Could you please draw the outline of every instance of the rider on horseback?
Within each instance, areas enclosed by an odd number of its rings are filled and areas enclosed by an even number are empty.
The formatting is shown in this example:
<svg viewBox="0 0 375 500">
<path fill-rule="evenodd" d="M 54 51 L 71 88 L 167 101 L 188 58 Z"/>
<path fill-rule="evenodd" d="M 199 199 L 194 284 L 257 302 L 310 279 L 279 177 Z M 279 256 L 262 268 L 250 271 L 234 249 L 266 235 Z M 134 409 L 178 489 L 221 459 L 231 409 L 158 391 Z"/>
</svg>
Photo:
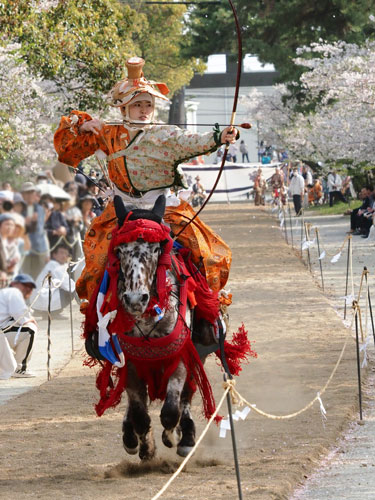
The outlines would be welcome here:
<svg viewBox="0 0 375 500">
<path fill-rule="evenodd" d="M 123 120 L 117 124 L 108 124 L 98 119 L 94 119 L 87 113 L 73 110 L 69 116 L 62 117 L 60 125 L 55 134 L 54 143 L 60 161 L 76 168 L 80 162 L 95 153 L 98 157 L 107 161 L 109 177 L 112 183 L 113 191 L 123 199 L 125 206 L 150 209 L 160 194 L 165 194 L 167 198 L 167 209 L 164 219 L 170 226 L 173 233 L 177 234 L 195 214 L 191 206 L 171 193 L 171 187 L 174 192 L 186 186 L 178 165 L 190 158 L 216 151 L 222 144 L 235 142 L 239 135 L 236 129 L 227 126 L 221 133 L 217 127 L 213 132 L 200 134 L 181 129 L 177 126 L 153 124 L 155 98 L 168 100 L 165 96 L 169 90 L 165 84 L 146 80 L 142 71 L 144 60 L 135 56 L 126 62 L 129 77 L 116 84 L 107 96 L 107 104 L 119 108 Z M 192 260 L 204 275 L 211 290 L 218 293 L 224 286 L 228 278 L 232 252 L 223 240 L 198 218 L 179 235 L 178 242 L 192 251 Z M 102 214 L 94 219 L 86 235 L 83 247 L 86 259 L 86 266 L 76 285 L 79 298 L 89 301 L 104 274 L 112 232 L 118 224 L 112 200 Z M 83 302 L 83 313 L 87 302 Z"/>
</svg>

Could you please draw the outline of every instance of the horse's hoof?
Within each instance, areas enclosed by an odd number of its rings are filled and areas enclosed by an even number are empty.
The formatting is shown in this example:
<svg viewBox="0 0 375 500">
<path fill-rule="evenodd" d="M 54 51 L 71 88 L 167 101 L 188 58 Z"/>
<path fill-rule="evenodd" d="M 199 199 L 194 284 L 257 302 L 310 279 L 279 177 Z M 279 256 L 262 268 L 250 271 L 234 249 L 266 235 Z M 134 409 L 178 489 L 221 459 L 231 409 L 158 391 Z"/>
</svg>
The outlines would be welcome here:
<svg viewBox="0 0 375 500">
<path fill-rule="evenodd" d="M 156 447 L 154 447 L 150 448 L 149 446 L 145 445 L 141 445 L 139 453 L 139 456 L 142 461 L 152 460 L 155 456 L 156 452 Z"/>
<path fill-rule="evenodd" d="M 162 441 L 165 446 L 169 448 L 175 447 L 181 435 L 181 432 L 179 428 L 176 428 L 172 430 L 168 430 L 164 429 L 162 435 Z"/>
<path fill-rule="evenodd" d="M 139 444 L 137 436 L 133 433 L 128 433 L 130 434 L 124 434 L 123 437 L 123 445 L 125 450 L 130 454 L 136 454 L 138 450 L 139 446 Z"/>
<path fill-rule="evenodd" d="M 133 455 L 137 453 L 139 448 L 139 443 L 138 438 L 134 431 L 133 426 L 129 421 L 125 420 L 123 423 L 123 437 L 122 435 L 123 444 L 125 451 L 129 454 Z"/>
<path fill-rule="evenodd" d="M 177 454 L 182 457 L 186 457 L 190 452 L 193 448 L 193 446 L 177 446 Z"/>
<path fill-rule="evenodd" d="M 138 446 L 135 448 L 129 448 L 125 446 L 125 445 L 124 443 L 124 448 L 127 453 L 131 455 L 136 455 L 138 452 L 139 447 Z"/>
</svg>

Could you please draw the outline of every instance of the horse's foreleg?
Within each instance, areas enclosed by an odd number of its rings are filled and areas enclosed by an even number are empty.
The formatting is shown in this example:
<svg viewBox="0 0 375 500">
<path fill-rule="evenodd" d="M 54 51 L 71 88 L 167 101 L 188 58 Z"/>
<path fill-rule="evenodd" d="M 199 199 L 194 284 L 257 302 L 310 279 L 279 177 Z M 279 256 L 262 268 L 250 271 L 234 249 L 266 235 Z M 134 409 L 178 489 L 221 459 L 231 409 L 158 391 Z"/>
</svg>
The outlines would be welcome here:
<svg viewBox="0 0 375 500">
<path fill-rule="evenodd" d="M 182 392 L 185 382 L 187 373 L 184 365 L 181 361 L 176 370 L 170 378 L 168 382 L 165 402 L 161 410 L 160 419 L 164 430 L 162 436 L 162 440 L 165 446 L 172 447 L 176 445 L 175 434 L 175 430 L 178 425 L 180 419 L 181 413 L 180 401 Z"/>
<path fill-rule="evenodd" d="M 139 447 L 139 443 L 138 438 L 135 432 L 131 417 L 133 412 L 129 410 L 131 405 L 130 400 L 130 395 L 129 398 L 129 406 L 127 412 L 123 421 L 122 429 L 123 435 L 123 446 L 127 453 L 133 455 L 137 454 Z"/>
<path fill-rule="evenodd" d="M 123 441 L 125 450 L 131 454 L 136 454 L 138 450 L 138 443 L 140 443 L 139 450 L 139 457 L 143 460 L 148 460 L 154 457 L 156 449 L 151 426 L 151 420 L 148 413 L 147 402 L 147 390 L 145 384 L 139 380 L 134 367 L 129 365 L 127 391 L 129 402 L 128 410 L 123 423 Z"/>
<path fill-rule="evenodd" d="M 191 403 L 193 392 L 186 382 L 181 396 L 181 415 L 180 422 L 181 438 L 177 446 L 177 454 L 183 457 L 187 456 L 195 444 L 195 425 L 190 411 Z"/>
</svg>

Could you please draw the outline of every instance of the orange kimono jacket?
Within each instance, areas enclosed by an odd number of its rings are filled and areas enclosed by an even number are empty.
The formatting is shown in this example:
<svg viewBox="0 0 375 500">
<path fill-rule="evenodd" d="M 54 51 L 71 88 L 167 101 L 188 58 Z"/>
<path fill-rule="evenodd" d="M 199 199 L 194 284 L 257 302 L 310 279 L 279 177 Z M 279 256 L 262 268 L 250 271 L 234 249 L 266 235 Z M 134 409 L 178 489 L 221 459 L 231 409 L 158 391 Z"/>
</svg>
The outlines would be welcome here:
<svg viewBox="0 0 375 500">
<path fill-rule="evenodd" d="M 220 133 L 217 129 L 213 133 L 195 134 L 174 126 L 150 126 L 139 132 L 131 141 L 127 128 L 122 125 L 105 125 L 98 135 L 91 133 L 80 133 L 79 128 L 84 122 L 92 119 L 89 114 L 73 110 L 70 115 L 62 117 L 59 127 L 54 136 L 54 144 L 60 161 L 75 168 L 83 160 L 98 151 L 107 158 L 109 177 L 118 190 L 136 198 L 149 191 L 171 187 L 177 189 L 184 186 L 183 173 L 178 169 L 179 164 L 193 157 L 215 151 L 220 145 Z M 192 250 L 193 259 L 197 264 L 202 260 L 206 278 L 211 289 L 217 291 L 223 288 L 228 278 L 231 259 L 230 249 L 223 240 L 198 218 L 179 236 L 179 242 Z M 86 235 L 83 246 L 85 255 L 85 268 L 76 284 L 77 292 L 81 299 L 89 299 L 102 278 L 107 260 L 107 253 L 113 230 L 117 224 L 117 220 L 112 201 L 100 216 L 94 219 Z M 185 202 L 181 201 L 178 207 L 167 207 L 164 219 L 175 234 L 194 216 L 194 210 Z"/>
</svg>

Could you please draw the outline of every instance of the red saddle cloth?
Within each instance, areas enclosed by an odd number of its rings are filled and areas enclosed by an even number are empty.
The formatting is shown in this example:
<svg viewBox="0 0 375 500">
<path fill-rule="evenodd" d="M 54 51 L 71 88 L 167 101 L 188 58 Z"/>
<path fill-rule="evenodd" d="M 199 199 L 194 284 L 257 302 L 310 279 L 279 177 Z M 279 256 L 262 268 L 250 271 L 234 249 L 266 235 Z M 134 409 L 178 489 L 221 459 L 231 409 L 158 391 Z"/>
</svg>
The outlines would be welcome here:
<svg viewBox="0 0 375 500">
<path fill-rule="evenodd" d="M 135 325 L 135 319 L 124 310 L 117 296 L 117 282 L 120 264 L 114 250 L 116 246 L 141 237 L 147 241 L 164 241 L 163 252 L 159 259 L 157 273 L 157 296 L 151 299 L 145 315 L 155 316 L 154 304 L 158 304 L 161 309 L 167 309 L 171 288 L 166 279 L 166 270 L 170 269 L 172 262 L 171 251 L 173 243 L 169 235 L 169 228 L 154 222 L 139 219 L 127 222 L 120 228 L 114 231 L 109 252 L 107 270 L 110 276 L 110 284 L 101 309 L 103 315 L 110 311 L 117 311 L 116 317 L 108 326 L 108 331 L 112 334 L 116 333 L 126 360 L 134 365 L 138 376 L 146 384 L 150 400 L 165 399 L 169 379 L 182 361 L 187 371 L 186 381 L 194 392 L 197 386 L 202 396 L 204 415 L 208 420 L 215 411 L 215 403 L 211 386 L 191 337 L 191 332 L 185 321 L 187 297 L 195 293 L 196 316 L 205 318 L 214 324 L 219 312 L 218 294 L 210 290 L 205 279 L 194 266 L 187 252 L 183 249 L 173 257 L 174 264 L 180 284 L 179 311 L 178 318 L 174 330 L 164 337 L 156 338 L 142 337 L 135 337 L 127 335 Z M 95 408 L 99 417 L 109 408 L 117 406 L 127 385 L 128 369 L 127 362 L 123 368 L 114 367 L 108 360 L 104 364 L 97 377 L 96 384 L 101 397 Z M 247 333 L 242 326 L 234 336 L 232 343 L 225 341 L 225 350 L 231 373 L 238 374 L 241 369 L 240 362 L 246 359 L 248 355 L 254 356 L 247 338 Z M 96 304 L 99 287 L 93 295 L 86 313 L 84 335 L 85 339 L 97 329 L 97 317 Z M 91 366 L 97 362 L 91 358 L 85 363 Z M 220 357 L 219 350 L 215 354 Z"/>
</svg>

